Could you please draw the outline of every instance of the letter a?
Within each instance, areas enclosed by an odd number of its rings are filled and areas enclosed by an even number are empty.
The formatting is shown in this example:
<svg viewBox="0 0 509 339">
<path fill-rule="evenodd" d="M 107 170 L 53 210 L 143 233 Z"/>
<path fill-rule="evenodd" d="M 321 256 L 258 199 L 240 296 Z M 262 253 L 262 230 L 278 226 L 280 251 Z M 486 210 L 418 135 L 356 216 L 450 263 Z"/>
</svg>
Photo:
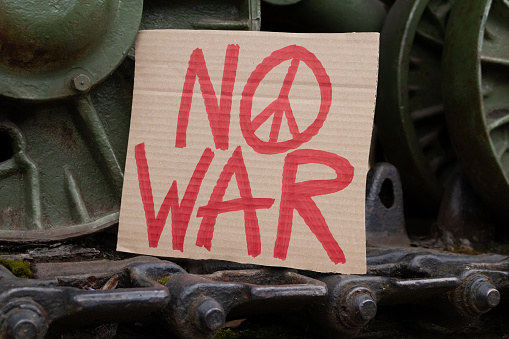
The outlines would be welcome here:
<svg viewBox="0 0 509 339">
<path fill-rule="evenodd" d="M 230 117 L 232 101 L 232 94 L 234 87 L 238 62 L 239 46 L 230 44 L 227 48 L 223 72 L 220 101 L 219 106 L 209 75 L 202 50 L 198 48 L 194 50 L 191 54 L 183 88 L 178 118 L 175 147 L 180 148 L 186 147 L 186 136 L 195 82 L 197 76 L 199 83 L 216 149 L 227 150 L 229 142 L 229 133 Z"/>
<path fill-rule="evenodd" d="M 148 166 L 146 155 L 144 142 L 135 146 L 135 155 L 138 174 L 139 186 L 147 223 L 148 238 L 150 247 L 156 248 L 171 208 L 172 218 L 172 241 L 173 249 L 183 251 L 183 246 L 186 233 L 190 218 L 204 177 L 212 161 L 214 154 L 210 148 L 205 149 L 192 175 L 181 203 L 179 206 L 177 182 L 173 182 L 164 200 L 156 218 Z"/>
<path fill-rule="evenodd" d="M 258 219 L 256 213 L 256 209 L 267 209 L 271 207 L 275 199 L 265 198 L 253 198 L 247 172 L 242 155 L 241 147 L 238 146 L 228 161 L 218 179 L 207 205 L 199 208 L 196 216 L 203 217 L 198 234 L 196 245 L 205 248 L 210 251 L 214 228 L 218 214 L 227 212 L 244 210 L 244 214 L 246 238 L 248 254 L 254 257 L 258 256 L 261 251 L 261 246 Z M 227 201 L 222 201 L 226 190 L 234 173 L 241 198 Z"/>
</svg>

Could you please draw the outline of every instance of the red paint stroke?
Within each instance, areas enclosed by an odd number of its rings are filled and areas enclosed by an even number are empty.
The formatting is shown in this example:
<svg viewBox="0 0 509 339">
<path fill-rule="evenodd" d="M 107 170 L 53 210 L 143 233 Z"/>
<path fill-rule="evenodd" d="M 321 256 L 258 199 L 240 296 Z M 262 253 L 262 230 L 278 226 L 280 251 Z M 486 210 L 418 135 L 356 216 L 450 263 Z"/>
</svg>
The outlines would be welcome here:
<svg viewBox="0 0 509 339">
<path fill-rule="evenodd" d="M 204 177 L 212 161 L 214 154 L 210 148 L 205 149 L 195 169 L 187 187 L 181 203 L 179 204 L 177 181 L 173 181 L 171 187 L 166 195 L 158 213 L 156 218 L 148 165 L 145 150 L 145 144 L 141 143 L 135 146 L 135 156 L 138 173 L 139 186 L 147 224 L 147 230 L 149 243 L 149 247 L 157 248 L 159 240 L 171 208 L 172 228 L 172 238 L 173 250 L 179 250 L 183 252 L 184 241 L 190 218 Z"/>
<path fill-rule="evenodd" d="M 331 233 L 325 219 L 316 204 L 311 198 L 315 196 L 335 193 L 345 188 L 352 182 L 354 174 L 354 168 L 347 159 L 330 152 L 315 150 L 304 149 L 291 152 L 285 158 L 283 170 L 283 181 L 277 235 L 274 250 L 274 257 L 285 261 L 291 235 L 294 209 L 298 211 L 299 215 L 303 218 L 306 224 L 319 240 L 332 262 L 336 264 L 346 262 L 344 254 Z M 295 183 L 298 166 L 311 163 L 324 165 L 333 169 L 337 175 L 336 179 L 306 181 Z"/>
<path fill-rule="evenodd" d="M 332 101 L 332 88 L 330 79 L 322 64 L 312 52 L 301 46 L 291 45 L 275 51 L 261 62 L 251 74 L 244 88 L 240 105 L 240 126 L 244 137 L 248 145 L 255 151 L 262 154 L 272 154 L 283 153 L 289 150 L 297 148 L 317 134 L 327 117 Z M 316 119 L 304 131 L 300 132 L 291 108 L 288 96 L 301 60 L 313 71 L 320 89 L 321 99 L 319 111 Z M 283 62 L 290 59 L 292 60 L 281 89 L 278 98 L 268 106 L 258 115 L 251 119 L 253 99 L 255 93 L 260 83 L 271 70 Z M 255 135 L 255 131 L 273 115 L 274 115 L 268 142 L 264 141 Z M 286 115 L 292 139 L 278 142 L 279 133 L 283 115 Z"/>
<path fill-rule="evenodd" d="M 261 251 L 261 246 L 258 219 L 256 213 L 256 209 L 269 209 L 273 204 L 275 199 L 265 198 L 253 198 L 250 183 L 242 154 L 241 147 L 238 146 L 224 167 L 219 177 L 209 200 L 208 204 L 199 208 L 197 213 L 197 217 L 203 217 L 198 234 L 196 245 L 205 248 L 210 251 L 214 228 L 218 214 L 235 211 L 244 211 L 244 217 L 247 247 L 249 255 L 255 257 L 259 255 Z M 241 198 L 225 201 L 222 200 L 229 183 L 231 180 L 234 173 Z"/>
<path fill-rule="evenodd" d="M 210 79 L 203 52 L 201 49 L 197 48 L 191 54 L 183 88 L 178 118 L 175 147 L 182 148 L 186 147 L 186 137 L 190 111 L 191 107 L 194 87 L 197 76 L 199 82 L 201 91 L 205 106 L 216 149 L 227 150 L 229 142 L 229 135 L 230 117 L 232 101 L 232 93 L 234 88 L 236 76 L 239 52 L 239 45 L 230 44 L 227 47 L 223 72 L 220 101 L 219 106 L 215 92 Z"/>
</svg>

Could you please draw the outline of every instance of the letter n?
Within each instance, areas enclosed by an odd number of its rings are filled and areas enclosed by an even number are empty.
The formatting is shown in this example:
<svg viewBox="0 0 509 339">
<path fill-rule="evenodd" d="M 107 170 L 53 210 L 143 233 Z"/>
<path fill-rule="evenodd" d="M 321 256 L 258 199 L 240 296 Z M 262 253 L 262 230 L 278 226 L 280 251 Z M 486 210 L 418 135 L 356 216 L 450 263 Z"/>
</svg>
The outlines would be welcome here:
<svg viewBox="0 0 509 339">
<path fill-rule="evenodd" d="M 203 52 L 201 49 L 197 48 L 191 54 L 183 88 L 178 118 L 177 126 L 175 147 L 182 148 L 186 147 L 186 137 L 190 111 L 191 107 L 194 87 L 197 76 L 198 79 L 208 118 L 216 149 L 227 150 L 229 142 L 229 133 L 230 117 L 232 101 L 232 95 L 234 87 L 238 62 L 239 46 L 230 44 L 227 48 L 224 65 L 220 100 L 219 104 L 213 87 L 210 79 Z"/>
</svg>

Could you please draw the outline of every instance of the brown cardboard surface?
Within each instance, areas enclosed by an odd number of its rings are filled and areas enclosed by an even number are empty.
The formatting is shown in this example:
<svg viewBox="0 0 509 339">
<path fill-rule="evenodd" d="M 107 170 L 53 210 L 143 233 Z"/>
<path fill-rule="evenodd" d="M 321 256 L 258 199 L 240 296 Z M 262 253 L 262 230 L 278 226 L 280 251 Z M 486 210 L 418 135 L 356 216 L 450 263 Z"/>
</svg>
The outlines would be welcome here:
<svg viewBox="0 0 509 339">
<path fill-rule="evenodd" d="M 158 30 L 140 32 L 137 40 L 134 97 L 121 208 L 117 250 L 158 256 L 229 260 L 244 263 L 290 267 L 324 272 L 365 273 L 365 184 L 375 101 L 378 64 L 378 33 L 320 34 L 295 34 L 262 32 Z"/>
</svg>

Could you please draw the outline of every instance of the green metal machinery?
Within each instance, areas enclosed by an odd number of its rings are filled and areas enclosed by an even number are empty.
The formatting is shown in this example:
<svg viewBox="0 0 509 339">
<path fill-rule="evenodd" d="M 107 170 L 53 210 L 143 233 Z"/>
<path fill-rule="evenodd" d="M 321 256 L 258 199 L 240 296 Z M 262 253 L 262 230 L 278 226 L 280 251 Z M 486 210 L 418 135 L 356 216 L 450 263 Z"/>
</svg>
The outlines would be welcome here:
<svg viewBox="0 0 509 339">
<path fill-rule="evenodd" d="M 507 116 L 508 112 L 509 2 L 505 0 L 456 1 L 452 0 L 373 0 L 351 1 L 319 0 L 174 0 L 66 0 L 53 2 L 0 0 L 0 240 L 18 242 L 43 241 L 67 238 L 100 230 L 117 222 L 129 125 L 135 51 L 133 46 L 138 29 L 187 29 L 276 30 L 307 32 L 381 31 L 379 87 L 375 122 L 383 153 L 378 157 L 392 162 L 401 173 L 406 200 L 431 217 L 435 218 L 451 173 L 459 166 L 488 209 L 507 219 L 504 207 L 509 203 Z"/>
<path fill-rule="evenodd" d="M 134 42 L 138 29 L 161 29 L 168 28 L 257 30 L 260 26 L 260 3 L 255 0 L 194 1 L 120 0 L 68 0 L 55 2 L 2 0 L 0 4 L 0 240 L 12 242 L 41 242 L 72 237 L 98 231 L 116 223 L 118 219 L 130 117 L 134 64 Z"/>
<path fill-rule="evenodd" d="M 437 208 L 443 193 L 443 187 L 452 168 L 456 162 L 447 133 L 441 86 L 442 72 L 441 58 L 448 15 L 454 1 L 430 0 L 418 0 L 416 1 L 398 1 L 392 6 L 381 34 L 379 81 L 376 112 L 376 123 L 381 141 L 388 161 L 394 164 L 399 169 L 407 195 L 417 201 L 419 205 L 429 209 Z"/>
<path fill-rule="evenodd" d="M 501 310 L 499 322 L 479 322 L 479 318 L 509 296 L 508 232 L 509 178 L 509 0 L 46 0 L 0 0 L 0 248 L 5 252 L 0 259 L 0 338 L 66 337 L 65 332 L 76 338 L 76 326 L 103 324 L 89 334 L 120 338 L 127 327 L 130 337 L 175 335 L 180 338 L 212 338 L 228 326 L 248 327 L 252 316 L 267 313 L 272 322 L 285 321 L 304 335 L 318 330 L 319 337 L 369 336 L 369 326 L 377 336 L 394 336 L 386 318 L 372 322 L 378 312 L 394 312 L 405 333 L 454 335 L 476 323 L 475 337 L 490 335 L 485 327 L 497 327 L 496 334 L 506 332 L 507 306 Z M 135 257 L 115 251 L 115 232 L 99 232 L 118 223 L 131 110 L 136 52 L 135 39 L 139 29 L 257 30 L 334 33 L 380 31 L 380 68 L 370 170 L 366 183 L 367 275 L 323 274 L 215 260 L 161 259 L 153 257 Z M 16 278 L 14 266 L 25 268 L 34 279 Z M 423 236 L 413 228 L 417 218 L 427 233 Z M 248 319 L 240 325 L 229 320 Z M 476 239 L 483 247 L 474 246 Z"/>
<path fill-rule="evenodd" d="M 377 103 L 376 122 L 385 155 L 400 171 L 406 197 L 413 201 L 417 209 L 424 210 L 433 217 L 442 199 L 451 174 L 456 167 L 463 172 L 483 204 L 482 208 L 489 214 L 494 211 L 502 225 L 508 220 L 506 207 L 509 203 L 509 164 L 507 154 L 507 125 L 509 110 L 508 72 L 509 48 L 509 2 L 501 0 L 464 1 L 442 0 L 419 0 L 413 1 L 397 0 L 390 9 L 381 34 L 380 70 Z"/>
<path fill-rule="evenodd" d="M 485 204 L 498 214 L 505 221 L 509 220 L 507 209 L 509 201 L 509 1 L 497 0 L 483 0 L 470 3 L 459 1 L 452 11 L 446 35 L 446 42 L 443 56 L 444 70 L 444 94 L 447 124 L 453 146 L 460 162 L 472 186 Z"/>
</svg>

